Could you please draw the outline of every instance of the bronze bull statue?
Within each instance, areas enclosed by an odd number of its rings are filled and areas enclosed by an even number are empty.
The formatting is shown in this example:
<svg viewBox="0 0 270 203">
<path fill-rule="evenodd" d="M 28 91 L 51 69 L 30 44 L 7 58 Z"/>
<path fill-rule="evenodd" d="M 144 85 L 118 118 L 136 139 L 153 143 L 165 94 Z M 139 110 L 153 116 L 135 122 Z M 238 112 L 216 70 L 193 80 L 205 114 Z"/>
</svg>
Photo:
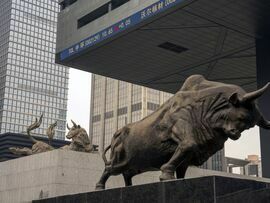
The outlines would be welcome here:
<svg viewBox="0 0 270 203">
<path fill-rule="evenodd" d="M 266 129 L 270 129 L 270 122 L 264 119 L 255 102 L 266 90 L 269 87 L 270 83 L 258 90 L 247 94 L 240 86 L 209 81 L 202 76 L 198 75 L 194 75 L 187 79 L 180 90 L 176 94 L 150 115 L 143 119 L 137 122 L 129 124 L 116 132 L 113 137 L 111 143 L 105 150 L 103 154 L 103 158 L 105 163 L 105 169 L 99 181 L 96 185 L 96 189 L 104 189 L 107 179 L 112 175 L 123 174 L 126 186 L 132 185 L 132 176 L 148 171 L 161 170 L 160 180 L 170 180 L 175 178 L 174 173 L 176 172 L 176 178 L 183 178 L 189 165 L 199 166 L 219 150 L 223 149 L 225 141 L 229 138 L 233 140 L 239 139 L 243 131 L 257 125 Z M 107 161 L 105 154 L 111 148 L 110 160 Z"/>
<path fill-rule="evenodd" d="M 70 144 L 63 147 L 61 148 L 63 149 L 76 151 L 85 152 L 89 152 L 89 153 L 94 151 L 94 148 L 90 141 L 87 133 L 86 130 L 79 125 L 78 125 L 73 121 L 71 119 L 71 121 L 73 125 L 72 127 L 69 127 L 67 123 L 67 127 L 69 131 L 65 138 L 67 138 L 72 140 Z"/>
<path fill-rule="evenodd" d="M 13 153 L 19 155 L 30 155 L 45 152 L 50 151 L 55 149 L 51 146 L 51 143 L 55 133 L 55 128 L 57 124 L 57 122 L 50 124 L 50 125 L 46 131 L 46 135 L 48 136 L 49 144 L 46 143 L 41 141 L 36 140 L 31 134 L 31 131 L 36 129 L 39 128 L 42 122 L 43 117 L 43 113 L 38 120 L 37 118 L 36 118 L 34 123 L 27 127 L 27 134 L 28 138 L 32 141 L 33 144 L 31 148 L 26 147 L 20 148 L 22 147 L 10 147 L 9 150 Z"/>
</svg>

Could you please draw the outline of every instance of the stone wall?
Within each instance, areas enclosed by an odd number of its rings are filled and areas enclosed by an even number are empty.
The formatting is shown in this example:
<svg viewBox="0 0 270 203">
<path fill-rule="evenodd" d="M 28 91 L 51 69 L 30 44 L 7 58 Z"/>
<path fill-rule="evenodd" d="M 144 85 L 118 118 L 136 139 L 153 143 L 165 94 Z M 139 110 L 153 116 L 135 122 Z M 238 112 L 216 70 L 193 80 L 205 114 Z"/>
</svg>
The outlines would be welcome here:
<svg viewBox="0 0 270 203">
<path fill-rule="evenodd" d="M 67 194 L 71 194 L 83 192 L 93 191 L 96 183 L 101 175 L 104 165 L 104 164 L 99 154 L 91 154 L 79 152 L 60 150 L 56 150 L 52 151 L 3 162 L 0 163 L 0 202 L 27 202 L 32 200 L 57 196 Z M 158 180 L 158 174 L 154 173 L 138 177 L 134 181 L 135 184 L 153 182 Z M 122 176 L 109 178 L 108 184 L 108 188 L 123 186 L 124 182 Z"/>
</svg>

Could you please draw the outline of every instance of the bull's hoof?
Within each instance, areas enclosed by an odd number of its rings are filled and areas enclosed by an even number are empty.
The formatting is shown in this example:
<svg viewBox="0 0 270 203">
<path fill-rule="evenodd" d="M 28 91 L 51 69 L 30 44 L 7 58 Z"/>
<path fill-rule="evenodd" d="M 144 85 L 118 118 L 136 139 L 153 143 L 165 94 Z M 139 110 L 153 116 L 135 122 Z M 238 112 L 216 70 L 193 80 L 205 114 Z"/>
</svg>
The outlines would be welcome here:
<svg viewBox="0 0 270 203">
<path fill-rule="evenodd" d="M 112 173 L 113 171 L 113 167 L 110 165 L 105 165 L 105 171 L 108 173 Z"/>
<path fill-rule="evenodd" d="M 160 178 L 160 181 L 171 180 L 175 179 L 174 173 L 172 172 L 162 172 L 162 173 L 159 178 Z"/>
<path fill-rule="evenodd" d="M 95 190 L 104 190 L 105 189 L 105 185 L 103 184 L 96 184 Z"/>
</svg>

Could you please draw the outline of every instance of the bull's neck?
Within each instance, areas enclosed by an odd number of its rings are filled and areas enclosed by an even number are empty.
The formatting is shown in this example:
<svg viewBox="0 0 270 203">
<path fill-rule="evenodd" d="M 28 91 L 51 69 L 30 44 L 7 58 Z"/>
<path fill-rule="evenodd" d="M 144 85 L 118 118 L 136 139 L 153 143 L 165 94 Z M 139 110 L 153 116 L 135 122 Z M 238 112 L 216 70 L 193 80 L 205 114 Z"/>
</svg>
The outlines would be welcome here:
<svg viewBox="0 0 270 203">
<path fill-rule="evenodd" d="M 223 98 L 221 94 L 216 94 L 218 95 L 212 95 L 204 98 L 197 102 L 196 104 L 192 109 L 192 122 L 194 123 L 195 127 L 194 129 L 196 133 L 200 137 L 205 141 L 213 138 L 218 136 L 219 138 L 220 133 L 215 131 L 215 117 L 219 114 L 222 109 L 226 107 L 228 102 Z"/>
</svg>

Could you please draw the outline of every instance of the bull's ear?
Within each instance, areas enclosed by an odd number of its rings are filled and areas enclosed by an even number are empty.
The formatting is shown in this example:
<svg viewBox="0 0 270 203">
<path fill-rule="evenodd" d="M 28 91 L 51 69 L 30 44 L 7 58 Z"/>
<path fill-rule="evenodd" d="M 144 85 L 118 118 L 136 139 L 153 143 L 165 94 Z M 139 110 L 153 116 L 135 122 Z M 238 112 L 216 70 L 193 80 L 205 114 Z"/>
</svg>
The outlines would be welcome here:
<svg viewBox="0 0 270 203">
<path fill-rule="evenodd" d="M 235 93 L 232 94 L 229 98 L 229 102 L 233 104 L 234 105 L 238 105 L 240 102 L 238 95 L 239 94 L 235 92 Z"/>
</svg>

